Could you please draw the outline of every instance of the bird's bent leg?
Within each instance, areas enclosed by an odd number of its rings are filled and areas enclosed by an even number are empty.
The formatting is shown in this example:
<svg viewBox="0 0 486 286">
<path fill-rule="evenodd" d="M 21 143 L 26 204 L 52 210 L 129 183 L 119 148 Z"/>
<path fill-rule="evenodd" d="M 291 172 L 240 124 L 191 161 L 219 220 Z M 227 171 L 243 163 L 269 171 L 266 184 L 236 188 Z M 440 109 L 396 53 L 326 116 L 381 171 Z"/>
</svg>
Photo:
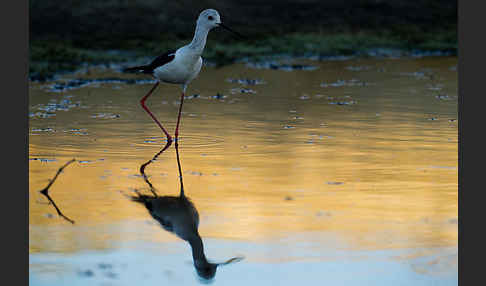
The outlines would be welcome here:
<svg viewBox="0 0 486 286">
<path fill-rule="evenodd" d="M 181 97 L 179 110 L 177 122 L 175 133 L 175 139 L 177 143 L 179 131 L 179 126 L 181 115 L 182 108 L 184 99 L 184 92 L 182 92 Z"/>
<path fill-rule="evenodd" d="M 152 118 L 162 130 L 165 134 L 167 138 L 167 141 L 171 143 L 172 139 L 170 135 L 166 130 L 151 112 L 145 105 L 145 102 L 159 84 L 159 82 L 157 81 L 150 91 L 141 99 L 140 103 L 142 107 Z"/>
<path fill-rule="evenodd" d="M 150 160 L 140 166 L 140 172 L 145 181 L 149 186 L 150 187 L 150 191 L 154 194 L 154 197 L 158 197 L 158 196 L 155 189 L 150 181 L 149 181 L 147 176 L 144 171 L 147 166 L 157 159 L 157 157 L 163 153 L 172 143 L 172 141 L 168 141 L 166 145 Z"/>
</svg>

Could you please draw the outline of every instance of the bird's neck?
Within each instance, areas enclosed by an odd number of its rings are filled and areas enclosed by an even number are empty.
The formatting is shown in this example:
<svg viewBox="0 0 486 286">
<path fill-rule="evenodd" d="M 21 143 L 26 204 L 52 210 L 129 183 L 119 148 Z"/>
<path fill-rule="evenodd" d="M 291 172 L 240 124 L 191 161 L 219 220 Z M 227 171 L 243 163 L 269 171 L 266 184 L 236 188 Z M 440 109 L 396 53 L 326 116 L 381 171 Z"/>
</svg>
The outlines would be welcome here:
<svg viewBox="0 0 486 286">
<path fill-rule="evenodd" d="M 191 237 L 188 241 L 192 249 L 192 251 L 193 259 L 195 264 L 203 263 L 207 262 L 204 252 L 204 249 L 202 240 L 200 236 L 198 235 L 194 235 L 196 236 Z"/>
<path fill-rule="evenodd" d="M 201 55 L 204 49 L 206 42 L 209 29 L 200 25 L 197 25 L 195 31 L 194 37 L 192 41 L 189 45 L 189 48 L 198 54 Z"/>
</svg>

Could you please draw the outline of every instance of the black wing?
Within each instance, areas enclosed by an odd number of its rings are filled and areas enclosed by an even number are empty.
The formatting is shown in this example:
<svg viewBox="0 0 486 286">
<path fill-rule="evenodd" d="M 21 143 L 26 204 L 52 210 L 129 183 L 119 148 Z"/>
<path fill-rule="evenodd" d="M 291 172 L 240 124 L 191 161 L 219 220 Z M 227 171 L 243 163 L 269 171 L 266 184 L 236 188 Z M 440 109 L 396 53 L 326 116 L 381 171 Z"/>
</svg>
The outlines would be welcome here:
<svg viewBox="0 0 486 286">
<path fill-rule="evenodd" d="M 168 63 L 172 61 L 175 57 L 175 50 L 171 50 L 159 56 L 150 63 L 150 64 L 142 66 L 138 66 L 124 69 L 124 72 L 140 72 L 148 74 L 152 74 L 155 69 Z"/>
</svg>

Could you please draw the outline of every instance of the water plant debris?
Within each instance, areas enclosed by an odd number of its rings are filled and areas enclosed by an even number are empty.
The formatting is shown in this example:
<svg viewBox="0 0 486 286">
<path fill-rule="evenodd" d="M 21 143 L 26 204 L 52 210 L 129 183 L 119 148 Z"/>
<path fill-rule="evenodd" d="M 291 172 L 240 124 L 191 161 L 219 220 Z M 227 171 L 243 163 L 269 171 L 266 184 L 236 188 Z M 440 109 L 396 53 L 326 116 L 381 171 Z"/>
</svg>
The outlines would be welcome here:
<svg viewBox="0 0 486 286">
<path fill-rule="evenodd" d="M 73 159 L 69 161 L 61 167 L 58 170 L 55 176 L 54 177 L 45 188 L 40 191 L 39 192 L 46 197 L 56 210 L 59 216 L 63 217 L 66 220 L 73 224 L 75 223 L 75 222 L 63 214 L 62 213 L 50 196 L 49 197 L 48 191 L 52 184 L 54 183 L 58 176 L 67 166 L 77 160 Z"/>
</svg>

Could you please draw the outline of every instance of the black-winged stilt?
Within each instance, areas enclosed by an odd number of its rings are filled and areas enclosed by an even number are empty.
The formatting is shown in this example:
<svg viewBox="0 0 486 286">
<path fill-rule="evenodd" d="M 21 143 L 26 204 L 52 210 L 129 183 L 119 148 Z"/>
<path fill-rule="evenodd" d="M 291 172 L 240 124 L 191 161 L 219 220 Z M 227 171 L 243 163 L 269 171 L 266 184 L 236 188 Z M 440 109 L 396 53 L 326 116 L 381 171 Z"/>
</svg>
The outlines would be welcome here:
<svg viewBox="0 0 486 286">
<path fill-rule="evenodd" d="M 200 13 L 198 18 L 194 36 L 192 42 L 174 51 L 169 51 L 161 55 L 147 65 L 128 68 L 123 70 L 127 72 L 139 72 L 152 75 L 157 81 L 150 91 L 142 98 L 140 102 L 143 108 L 152 118 L 158 125 L 166 135 L 168 142 L 173 141 L 170 135 L 167 131 L 146 106 L 145 102 L 159 84 L 161 82 L 177 84 L 182 84 L 182 92 L 175 134 L 176 142 L 178 137 L 181 113 L 185 92 L 188 85 L 192 80 L 196 78 L 200 71 L 203 63 L 201 56 L 205 46 L 208 33 L 211 29 L 218 27 L 224 28 L 232 32 L 241 37 L 241 35 L 224 25 L 221 21 L 219 13 L 213 9 L 206 9 Z"/>
</svg>

